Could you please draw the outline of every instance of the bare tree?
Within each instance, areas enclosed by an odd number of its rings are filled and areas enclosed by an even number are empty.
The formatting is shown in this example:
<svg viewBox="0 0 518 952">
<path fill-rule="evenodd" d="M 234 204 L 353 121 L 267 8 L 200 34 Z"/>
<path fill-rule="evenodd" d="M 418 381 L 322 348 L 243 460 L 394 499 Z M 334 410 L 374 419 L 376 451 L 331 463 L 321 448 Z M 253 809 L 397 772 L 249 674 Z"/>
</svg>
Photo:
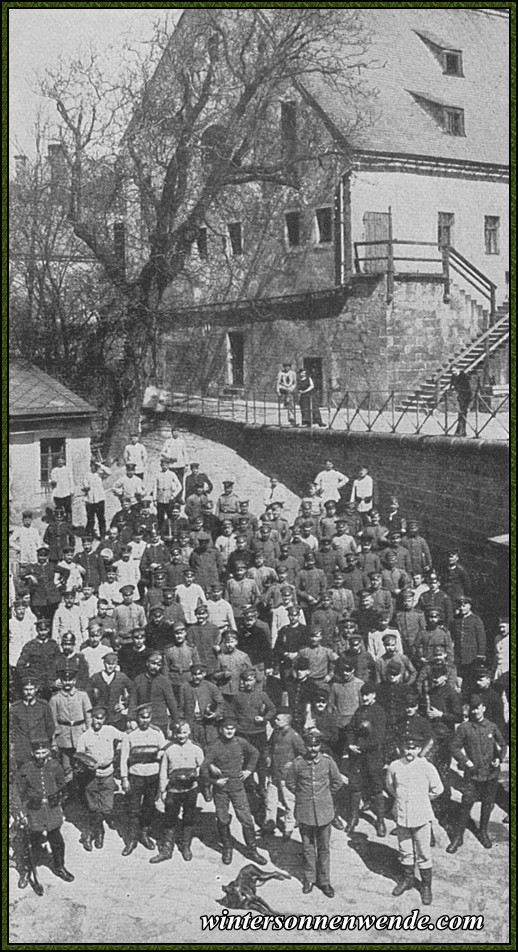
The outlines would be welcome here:
<svg viewBox="0 0 518 952">
<path fill-rule="evenodd" d="M 347 135 L 372 115 L 372 93 L 365 85 L 363 72 L 369 65 L 369 38 L 359 10 L 291 9 L 188 10 L 172 33 L 158 29 L 151 58 L 118 83 L 107 78 L 95 57 L 48 76 L 43 91 L 55 102 L 60 121 L 59 135 L 68 167 L 66 216 L 75 236 L 88 248 L 116 292 L 119 303 L 120 349 L 116 358 L 116 384 L 110 430 L 110 450 L 115 453 L 139 414 L 144 387 L 157 369 L 157 338 L 165 300 L 177 304 L 188 281 L 200 281 L 205 264 L 191 254 L 203 228 L 217 229 L 218 212 L 233 206 L 246 187 L 253 188 L 256 202 L 278 207 L 301 188 L 304 166 L 338 155 L 342 164 L 348 151 Z M 279 137 L 279 102 L 295 97 L 304 105 L 305 121 L 294 137 Z M 205 280 L 214 288 L 213 297 L 248 287 L 242 273 L 236 277 L 229 265 L 224 281 L 205 268 Z M 319 107 L 322 92 L 340 107 L 337 122 Z"/>
</svg>

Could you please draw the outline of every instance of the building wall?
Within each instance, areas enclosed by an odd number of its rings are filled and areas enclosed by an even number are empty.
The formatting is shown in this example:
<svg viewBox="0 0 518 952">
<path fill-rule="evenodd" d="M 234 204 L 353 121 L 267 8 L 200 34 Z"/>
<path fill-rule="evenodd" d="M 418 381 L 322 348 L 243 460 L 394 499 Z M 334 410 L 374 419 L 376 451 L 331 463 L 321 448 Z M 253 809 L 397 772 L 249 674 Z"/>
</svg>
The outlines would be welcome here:
<svg viewBox="0 0 518 952">
<path fill-rule="evenodd" d="M 272 313 L 269 318 L 245 317 L 240 321 L 215 317 L 204 326 L 200 322 L 164 331 L 162 339 L 162 382 L 168 389 L 198 393 L 216 393 L 231 382 L 228 367 L 228 332 L 243 333 L 244 353 L 244 386 L 249 391 L 273 394 L 278 370 L 283 359 L 290 359 L 297 368 L 302 366 L 305 357 L 322 358 L 325 397 L 329 392 L 337 401 L 344 391 L 387 390 L 415 390 L 424 378 L 433 373 L 482 332 L 484 317 L 481 308 L 462 292 L 454 289 L 449 304 L 444 303 L 444 286 L 439 280 L 427 279 L 396 281 L 393 301 L 387 305 L 385 277 L 373 275 L 355 279 L 343 305 L 315 308 L 310 315 L 283 319 Z"/>
<path fill-rule="evenodd" d="M 40 482 L 41 471 L 40 440 L 49 439 L 65 438 L 67 466 L 71 464 L 76 492 L 73 502 L 73 524 L 83 524 L 85 511 L 82 499 L 81 485 L 83 477 L 88 474 L 91 454 L 90 443 L 90 422 L 78 421 L 67 421 L 63 423 L 37 420 L 26 424 L 12 423 L 9 439 L 9 461 L 12 499 L 11 510 L 13 521 L 18 521 L 24 508 L 29 505 L 38 514 L 42 514 L 47 506 L 52 505 L 52 493 L 48 485 Z"/>
<path fill-rule="evenodd" d="M 499 304 L 505 299 L 507 291 L 505 273 L 509 268 L 508 247 L 509 243 L 508 222 L 509 186 L 503 182 L 478 180 L 430 175 L 362 170 L 353 173 L 351 184 L 351 212 L 353 241 L 365 240 L 363 217 L 366 212 L 386 212 L 391 206 L 394 238 L 405 240 L 437 241 L 438 212 L 452 212 L 455 216 L 453 246 L 497 285 Z M 485 254 L 484 216 L 496 216 L 500 218 L 500 255 Z M 396 271 L 441 272 L 441 264 L 406 262 L 396 262 Z M 440 257 L 440 253 L 432 248 L 406 248 L 402 246 L 395 251 L 397 255 Z M 451 277 L 453 282 L 473 295 L 486 307 L 488 302 L 453 271 Z"/>
<path fill-rule="evenodd" d="M 338 469 L 353 479 L 361 463 L 368 465 L 377 487 L 379 507 L 383 515 L 387 510 L 389 495 L 398 495 L 402 512 L 419 519 L 423 533 L 430 542 L 435 563 L 440 567 L 445 564 L 446 549 L 459 545 L 463 562 L 472 571 L 479 594 L 477 608 L 494 620 L 495 612 L 508 611 L 506 596 L 509 581 L 500 577 L 500 564 L 498 550 L 487 541 L 492 536 L 509 531 L 509 447 L 503 443 L 460 439 L 342 432 L 323 430 L 293 432 L 285 428 L 249 426 L 239 423 L 174 413 L 178 425 L 230 446 L 267 475 L 274 471 L 295 494 L 304 495 L 308 482 L 322 467 L 323 460 L 331 456 Z M 236 493 L 243 491 L 243 487 L 236 486 Z"/>
</svg>

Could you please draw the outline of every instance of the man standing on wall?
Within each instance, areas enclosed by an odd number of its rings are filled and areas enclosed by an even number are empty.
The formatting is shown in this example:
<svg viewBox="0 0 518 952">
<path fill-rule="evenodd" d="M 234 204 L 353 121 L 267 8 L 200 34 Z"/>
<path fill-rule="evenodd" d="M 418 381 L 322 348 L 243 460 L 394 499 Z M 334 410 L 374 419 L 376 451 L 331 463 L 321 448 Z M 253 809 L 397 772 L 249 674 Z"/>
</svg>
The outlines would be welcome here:
<svg viewBox="0 0 518 952">
<path fill-rule="evenodd" d="M 276 388 L 279 398 L 287 412 L 289 425 L 296 426 L 295 411 L 295 400 L 294 396 L 297 384 L 296 374 L 290 361 L 284 361 L 278 375 Z"/>
<path fill-rule="evenodd" d="M 457 395 L 459 413 L 455 432 L 454 436 L 466 436 L 467 414 L 472 401 L 472 396 L 471 385 L 469 377 L 464 371 L 453 367 L 452 372 L 451 388 L 455 390 Z"/>
</svg>

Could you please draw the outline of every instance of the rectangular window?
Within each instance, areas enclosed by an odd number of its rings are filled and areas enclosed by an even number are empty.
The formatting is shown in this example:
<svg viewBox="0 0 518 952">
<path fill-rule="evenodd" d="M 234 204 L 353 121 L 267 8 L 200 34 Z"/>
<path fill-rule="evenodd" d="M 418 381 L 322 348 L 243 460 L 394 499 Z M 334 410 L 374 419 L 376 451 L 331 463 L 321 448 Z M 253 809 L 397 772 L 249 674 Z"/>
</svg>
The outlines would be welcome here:
<svg viewBox="0 0 518 952">
<path fill-rule="evenodd" d="M 56 438 L 52 439 L 44 439 L 40 440 L 40 479 L 42 483 L 49 483 L 51 470 L 57 465 L 57 461 L 60 456 L 66 457 L 66 442 L 64 438 Z"/>
<path fill-rule="evenodd" d="M 316 210 L 317 242 L 321 244 L 331 243 L 333 238 L 333 230 L 332 207 L 325 207 Z"/>
<path fill-rule="evenodd" d="M 287 242 L 289 247 L 298 247 L 301 243 L 301 217 L 300 212 L 288 212 L 285 216 Z"/>
<path fill-rule="evenodd" d="M 485 216 L 484 221 L 485 253 L 488 255 L 496 255 L 500 254 L 500 218 L 496 216 Z"/>
<path fill-rule="evenodd" d="M 196 242 L 199 258 L 206 258 L 208 255 L 208 244 L 207 227 L 202 227 L 198 229 L 198 232 Z"/>
<path fill-rule="evenodd" d="M 447 108 L 444 110 L 445 128 L 445 132 L 450 135 L 455 136 L 464 136 L 464 111 L 460 109 Z"/>
<path fill-rule="evenodd" d="M 242 227 L 242 222 L 233 222 L 228 224 L 228 231 L 231 250 L 231 254 L 234 256 L 239 256 L 243 254 Z"/>
<path fill-rule="evenodd" d="M 462 53 L 458 51 L 444 51 L 444 72 L 448 75 L 463 76 L 462 61 Z"/>
<path fill-rule="evenodd" d="M 439 249 L 448 246 L 452 246 L 454 242 L 454 229 L 455 217 L 454 213 L 438 212 L 438 245 Z"/>
<path fill-rule="evenodd" d="M 283 102 L 281 105 L 281 144 L 283 157 L 287 159 L 292 159 L 296 149 L 297 139 L 297 114 L 295 102 Z"/>
</svg>

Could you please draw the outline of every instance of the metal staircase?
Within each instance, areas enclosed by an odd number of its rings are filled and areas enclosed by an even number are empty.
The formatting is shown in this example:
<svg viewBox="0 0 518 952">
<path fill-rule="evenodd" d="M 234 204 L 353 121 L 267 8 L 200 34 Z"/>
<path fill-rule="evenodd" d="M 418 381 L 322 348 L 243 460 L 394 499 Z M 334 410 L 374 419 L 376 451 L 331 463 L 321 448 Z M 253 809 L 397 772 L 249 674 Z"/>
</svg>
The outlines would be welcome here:
<svg viewBox="0 0 518 952">
<path fill-rule="evenodd" d="M 450 388 L 453 368 L 457 368 L 470 375 L 475 371 L 493 354 L 506 344 L 509 339 L 509 305 L 505 304 L 495 309 L 495 322 L 483 333 L 474 339 L 462 350 L 454 355 L 445 366 L 439 368 L 436 374 L 425 379 L 421 386 L 412 396 L 401 400 L 401 409 L 421 408 L 425 410 L 433 409 L 442 395 Z"/>
</svg>

